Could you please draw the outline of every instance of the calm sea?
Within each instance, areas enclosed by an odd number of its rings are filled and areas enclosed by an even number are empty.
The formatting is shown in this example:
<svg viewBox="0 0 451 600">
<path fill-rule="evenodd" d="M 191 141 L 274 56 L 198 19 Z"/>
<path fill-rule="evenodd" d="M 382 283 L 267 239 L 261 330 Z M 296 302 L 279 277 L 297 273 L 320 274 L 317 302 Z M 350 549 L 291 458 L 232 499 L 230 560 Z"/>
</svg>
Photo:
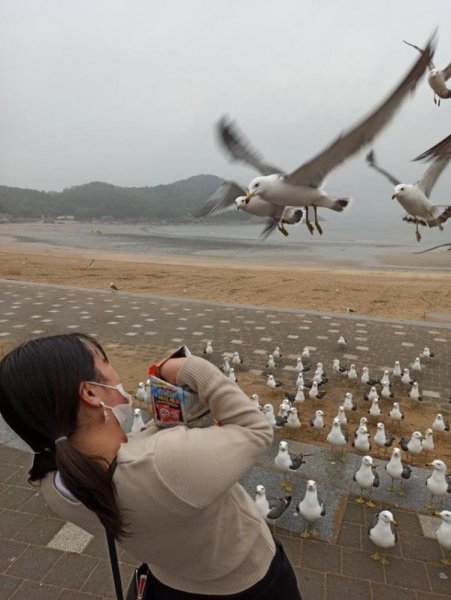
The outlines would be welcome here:
<svg viewBox="0 0 451 600">
<path fill-rule="evenodd" d="M 126 252 L 149 253 L 158 255 L 189 256 L 207 258 L 229 258 L 243 262 L 277 263 L 288 266 L 323 261 L 334 264 L 354 262 L 367 267 L 382 266 L 390 268 L 390 255 L 407 254 L 451 241 L 449 235 L 436 229 L 420 228 L 423 238 L 420 244 L 415 241 L 414 226 L 398 220 L 375 217 L 364 219 L 347 214 L 320 222 L 325 232 L 322 236 L 310 234 L 304 224 L 288 227 L 290 234 L 286 239 L 277 230 L 263 242 L 258 237 L 263 228 L 261 222 L 218 222 L 213 220 L 188 224 L 116 224 L 68 223 L 58 226 L 40 225 L 21 232 L 19 224 L 15 225 L 13 235 L 20 241 L 37 242 L 81 248 L 87 248 Z"/>
</svg>

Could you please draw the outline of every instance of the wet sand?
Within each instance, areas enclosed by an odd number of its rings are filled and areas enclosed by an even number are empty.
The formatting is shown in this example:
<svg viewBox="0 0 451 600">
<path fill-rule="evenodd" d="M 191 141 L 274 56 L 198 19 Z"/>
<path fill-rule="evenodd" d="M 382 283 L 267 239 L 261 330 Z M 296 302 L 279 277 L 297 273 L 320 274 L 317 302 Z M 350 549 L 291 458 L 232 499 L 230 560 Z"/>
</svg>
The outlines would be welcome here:
<svg viewBox="0 0 451 600">
<path fill-rule="evenodd" d="M 382 257 L 389 267 L 365 268 L 357 262 L 325 262 L 324 257 L 309 261 L 309 266 L 289 264 L 281 266 L 274 262 L 258 260 L 252 262 L 214 256 L 176 256 L 137 252 L 121 252 L 18 241 L 0 226 L 0 278 L 106 289 L 112 280 L 120 290 L 138 293 L 173 296 L 214 301 L 344 313 L 349 308 L 362 315 L 392 318 L 423 320 L 426 312 L 451 312 L 451 253 L 443 249 L 420 255 L 397 253 Z M 90 259 L 95 257 L 94 267 L 87 269 Z M 26 232 L 27 225 L 20 229 Z"/>
</svg>

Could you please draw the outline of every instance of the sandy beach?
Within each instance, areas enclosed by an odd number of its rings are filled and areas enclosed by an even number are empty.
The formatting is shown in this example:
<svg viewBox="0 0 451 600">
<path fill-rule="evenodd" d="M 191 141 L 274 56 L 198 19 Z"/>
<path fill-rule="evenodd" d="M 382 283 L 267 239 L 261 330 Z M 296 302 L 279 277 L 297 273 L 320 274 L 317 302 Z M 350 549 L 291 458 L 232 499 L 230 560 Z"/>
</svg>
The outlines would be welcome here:
<svg viewBox="0 0 451 600">
<path fill-rule="evenodd" d="M 113 252 L 71 247 L 18 241 L 0 227 L 0 278 L 101 289 L 108 289 L 112 280 L 121 291 L 265 306 L 327 311 L 344 313 L 350 306 L 357 314 L 381 317 L 422 320 L 428 311 L 451 312 L 451 281 L 449 269 L 451 253 L 446 251 L 415 256 L 389 257 L 393 262 L 399 261 L 404 268 L 370 269 L 348 265 L 338 268 L 336 264 L 316 263 L 309 267 L 264 265 L 261 261 L 243 266 L 239 261 L 215 257 L 166 256 L 131 252 Z M 149 360 L 149 349 L 107 343 L 105 347 L 113 364 L 120 365 L 127 388 L 133 392 L 137 382 L 145 377 Z M 427 402 L 415 405 L 397 433 L 403 435 L 410 434 L 413 428 L 423 431 L 429 426 L 435 416 L 436 408 Z M 263 380 L 247 372 L 241 372 L 239 384 L 247 394 L 258 393 L 262 403 L 270 401 L 276 409 L 283 396 L 270 393 Z M 334 384 L 325 407 L 327 423 L 331 420 L 337 404 L 347 390 L 346 386 Z M 438 439 L 435 444 L 442 458 L 451 458 L 451 449 L 446 439 Z M 316 439 L 311 428 L 303 428 L 300 437 L 301 441 L 325 444 Z M 314 411 L 314 405 L 307 399 L 304 408 L 307 414 Z M 87 268 L 94 255 L 96 259 L 92 268 Z M 408 269 L 413 267 L 421 263 L 422 270 Z M 358 425 L 354 418 L 349 427 Z"/>
<path fill-rule="evenodd" d="M 218 256 L 161 255 L 156 252 L 122 252 L 19 241 L 13 236 L 18 226 L 0 225 L 0 278 L 106 289 L 112 280 L 120 290 L 137 293 L 174 296 L 215 301 L 344 313 L 349 308 L 358 314 L 380 317 L 423 320 L 426 313 L 451 311 L 451 253 L 443 249 L 418 255 L 396 252 L 382 258 L 389 267 L 365 268 L 357 262 L 326 260 L 322 257 L 309 259 L 308 266 L 259 260 L 252 262 Z M 37 226 L 33 224 L 20 224 L 21 235 L 32 234 Z M 50 231 L 66 231 L 59 225 L 44 225 Z M 93 268 L 86 268 L 93 257 L 95 261 Z"/>
</svg>

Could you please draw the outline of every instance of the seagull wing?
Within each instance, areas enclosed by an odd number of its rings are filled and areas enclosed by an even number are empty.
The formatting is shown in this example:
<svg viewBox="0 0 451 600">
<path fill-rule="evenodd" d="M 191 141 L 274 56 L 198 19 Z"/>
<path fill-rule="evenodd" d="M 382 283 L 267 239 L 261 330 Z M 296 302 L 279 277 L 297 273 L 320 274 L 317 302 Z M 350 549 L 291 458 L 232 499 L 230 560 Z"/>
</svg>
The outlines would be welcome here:
<svg viewBox="0 0 451 600">
<path fill-rule="evenodd" d="M 427 160 L 433 158 L 437 158 L 451 154 L 451 134 L 445 138 L 432 147 L 427 150 L 418 156 L 413 160 L 417 161 L 422 160 Z"/>
<path fill-rule="evenodd" d="M 392 533 L 393 533 L 395 541 L 396 544 L 398 540 L 398 535 L 396 525 L 392 522 L 390 522 L 390 528 Z"/>
<path fill-rule="evenodd" d="M 394 185 L 398 185 L 402 182 L 396 178 L 387 171 L 383 169 L 378 165 L 376 164 L 376 160 L 375 155 L 373 149 L 366 155 L 366 161 L 370 167 L 374 169 L 380 173 L 384 176 Z"/>
<path fill-rule="evenodd" d="M 292 496 L 288 496 L 284 498 L 279 497 L 275 498 L 269 498 L 268 502 L 270 509 L 266 516 L 269 519 L 276 519 L 280 517 L 285 511 L 289 506 L 291 502 Z"/>
<path fill-rule="evenodd" d="M 434 53 L 433 36 L 428 43 L 425 50 L 405 77 L 391 94 L 375 111 L 349 131 L 341 135 L 321 153 L 288 175 L 286 181 L 295 185 L 301 185 L 319 187 L 325 178 L 332 170 L 373 140 L 391 120 L 406 98 L 416 87 Z"/>
<path fill-rule="evenodd" d="M 305 461 L 304 462 L 303 457 L 301 454 L 299 455 L 290 452 L 289 455 L 291 460 L 291 464 L 290 469 L 292 470 L 296 470 L 300 468 Z"/>
<path fill-rule="evenodd" d="M 380 483 L 379 474 L 376 472 L 378 471 L 373 470 L 374 479 L 373 482 L 373 487 L 379 487 Z"/>
<path fill-rule="evenodd" d="M 446 82 L 450 77 L 451 79 L 451 64 L 450 62 L 446 68 L 442 70 L 442 74 Z"/>
<path fill-rule="evenodd" d="M 368 526 L 368 534 L 370 534 L 370 531 L 377 525 L 379 517 L 379 512 L 375 514 L 374 514 Z"/>
<path fill-rule="evenodd" d="M 245 188 L 232 181 L 225 181 L 213 194 L 205 203 L 201 210 L 196 215 L 197 218 L 204 217 L 215 214 L 220 214 L 234 207 L 234 202 L 237 197 L 241 196 L 245 196 L 247 192 Z"/>
<path fill-rule="evenodd" d="M 435 184 L 443 171 L 451 159 L 451 153 L 436 159 L 427 169 L 421 178 L 416 185 L 420 189 L 428 198 Z"/>
<path fill-rule="evenodd" d="M 424 49 L 421 48 L 413 44 L 408 42 L 405 40 L 403 40 L 404 43 L 414 48 L 419 52 L 422 54 L 424 53 Z M 434 69 L 435 67 L 435 66 L 431 59 L 428 64 L 429 69 Z"/>
<path fill-rule="evenodd" d="M 266 239 L 277 229 L 278 223 L 277 219 L 273 219 L 271 218 L 266 221 L 266 222 L 265 226 L 259 236 L 259 237 L 262 241 Z"/>
<path fill-rule="evenodd" d="M 259 154 L 254 150 L 250 146 L 237 131 L 234 124 L 223 117 L 219 122 L 217 126 L 218 134 L 220 142 L 228 152 L 233 160 L 243 162 L 254 168 L 264 176 L 283 172 L 278 168 L 264 162 Z"/>
</svg>

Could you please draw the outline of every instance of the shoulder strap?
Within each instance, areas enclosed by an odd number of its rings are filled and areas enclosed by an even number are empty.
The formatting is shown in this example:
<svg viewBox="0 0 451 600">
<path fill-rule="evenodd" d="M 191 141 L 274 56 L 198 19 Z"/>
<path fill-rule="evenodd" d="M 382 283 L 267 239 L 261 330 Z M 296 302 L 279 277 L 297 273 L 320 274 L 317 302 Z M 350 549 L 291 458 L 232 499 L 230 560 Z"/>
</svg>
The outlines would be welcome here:
<svg viewBox="0 0 451 600">
<path fill-rule="evenodd" d="M 119 565 L 118 561 L 117 550 L 114 538 L 107 529 L 106 531 L 107 540 L 110 560 L 114 583 L 117 600 L 124 600 L 120 575 Z"/>
<path fill-rule="evenodd" d="M 114 537 L 112 535 L 107 529 L 105 529 L 107 540 L 110 560 L 114 583 L 117 600 L 123 600 L 123 595 L 117 552 L 117 550 Z M 117 461 L 116 456 L 111 463 L 109 469 L 112 475 L 113 475 L 117 465 Z"/>
</svg>

